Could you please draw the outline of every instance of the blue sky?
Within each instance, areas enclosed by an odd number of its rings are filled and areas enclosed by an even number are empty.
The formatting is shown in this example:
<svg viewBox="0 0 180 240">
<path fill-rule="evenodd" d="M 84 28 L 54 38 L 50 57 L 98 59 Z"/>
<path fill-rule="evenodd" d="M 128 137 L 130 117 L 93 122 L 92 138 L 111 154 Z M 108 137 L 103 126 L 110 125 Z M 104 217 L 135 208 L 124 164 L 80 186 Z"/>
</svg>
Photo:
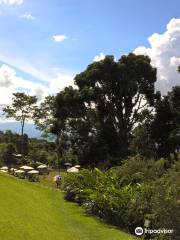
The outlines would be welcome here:
<svg viewBox="0 0 180 240">
<path fill-rule="evenodd" d="M 155 0 L 151 1 L 141 0 L 59 0 L 24 0 L 23 4 L 19 6 L 1 6 L 0 37 L 7 45 L 11 44 L 15 49 L 26 57 L 29 58 L 47 61 L 51 65 L 55 65 L 75 71 L 79 71 L 92 61 L 93 56 L 101 52 L 112 54 L 119 56 L 122 54 L 133 50 L 140 45 L 148 46 L 147 37 L 155 32 L 163 32 L 168 21 L 173 17 L 179 17 L 180 13 L 180 1 L 169 1 Z M 52 36 L 58 34 L 66 35 L 68 39 L 60 44 L 54 44 L 52 41 Z M 28 21 L 23 18 L 17 17 L 26 13 L 30 13 L 37 18 L 33 21 Z"/>
<path fill-rule="evenodd" d="M 154 49 L 157 50 L 158 40 L 157 38 L 150 43 L 147 39 L 156 32 L 167 40 L 166 33 L 168 33 L 172 38 L 176 37 L 180 41 L 179 29 L 177 35 L 176 25 L 180 26 L 180 1 L 176 0 L 167 1 L 159 0 L 153 0 L 149 1 L 143 0 L 40 0 L 0 0 L 0 68 L 3 66 L 1 78 L 1 68 L 0 71 L 0 81 L 3 79 L 0 85 L 0 91 L 4 93 L 4 98 L 0 103 L 5 104 L 10 96 L 12 91 L 23 88 L 28 90 L 31 94 L 37 94 L 41 95 L 51 93 L 59 90 L 66 85 L 72 84 L 72 80 L 74 75 L 84 70 L 88 64 L 92 62 L 95 56 L 107 54 L 113 54 L 118 58 L 122 55 L 133 51 L 139 47 L 144 46 L 146 54 L 148 52 L 153 59 L 155 66 L 159 61 L 158 56 L 154 56 Z M 173 49 L 171 58 L 176 57 L 173 61 L 174 67 L 179 63 L 180 59 L 179 53 L 175 54 Z M 164 86 L 160 82 L 158 86 L 166 89 L 173 85 L 164 81 Z M 167 25 L 172 19 L 175 19 L 168 32 Z M 167 77 L 163 70 L 160 73 L 159 78 Z M 53 36 L 60 37 L 62 41 L 54 41 Z M 177 75 L 174 78 L 173 82 L 177 82 Z M 8 78 L 3 74 L 8 72 Z M 152 49 L 150 54 L 148 48 Z M 161 51 L 162 56 L 166 55 Z M 171 34 L 173 28 L 174 35 Z M 163 45 L 165 40 L 163 40 L 161 46 Z M 167 41 L 167 46 L 171 43 Z M 167 55 L 170 56 L 169 49 Z M 5 86 L 7 93 L 5 94 Z"/>
</svg>

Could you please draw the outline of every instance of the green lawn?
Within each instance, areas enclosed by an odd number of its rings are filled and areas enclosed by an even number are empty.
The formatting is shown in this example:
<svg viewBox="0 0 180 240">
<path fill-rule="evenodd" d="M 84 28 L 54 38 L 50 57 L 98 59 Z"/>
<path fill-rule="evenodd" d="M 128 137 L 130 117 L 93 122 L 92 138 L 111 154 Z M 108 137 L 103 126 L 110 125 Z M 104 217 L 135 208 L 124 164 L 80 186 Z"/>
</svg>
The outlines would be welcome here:
<svg viewBox="0 0 180 240">
<path fill-rule="evenodd" d="M 47 187 L 37 183 L 30 183 L 25 180 L 21 180 L 5 174 L 0 174 L 0 240 L 75 240 L 118 240 L 135 239 L 132 236 L 110 226 L 103 224 L 96 219 L 85 215 L 83 209 L 79 207 L 75 204 L 64 201 L 62 193 L 55 189 Z"/>
</svg>

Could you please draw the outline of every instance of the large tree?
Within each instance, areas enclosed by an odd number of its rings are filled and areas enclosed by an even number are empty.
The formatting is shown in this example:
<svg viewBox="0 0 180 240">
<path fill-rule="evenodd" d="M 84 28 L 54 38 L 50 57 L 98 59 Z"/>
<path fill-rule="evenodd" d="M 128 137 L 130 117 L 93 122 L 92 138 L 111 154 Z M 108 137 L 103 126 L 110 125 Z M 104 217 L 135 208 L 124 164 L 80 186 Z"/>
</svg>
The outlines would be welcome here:
<svg viewBox="0 0 180 240">
<path fill-rule="evenodd" d="M 115 159 L 126 156 L 128 153 L 129 141 L 132 129 L 139 120 L 142 114 L 142 110 L 147 107 L 153 106 L 154 96 L 154 84 L 156 80 L 156 69 L 151 66 L 150 59 L 146 56 L 137 56 L 133 54 L 130 54 L 126 56 L 122 56 L 120 60 L 116 62 L 112 56 L 106 56 L 104 60 L 90 64 L 85 71 L 75 76 L 75 82 L 78 88 L 77 89 L 67 88 L 57 95 L 55 107 L 56 130 L 64 128 L 67 131 L 72 133 L 72 137 L 77 136 L 80 141 L 79 147 L 85 156 L 89 155 L 89 159 L 98 158 L 100 154 L 105 161 L 109 158 Z"/>
<path fill-rule="evenodd" d="M 53 125 L 52 131 L 59 134 L 60 143 L 64 139 L 63 135 L 67 134 L 66 135 L 68 146 L 73 156 L 78 155 L 80 163 L 83 158 L 83 163 L 89 164 L 86 157 L 84 156 L 88 146 L 89 150 L 91 145 L 90 139 L 94 138 L 97 134 L 97 126 L 95 109 L 88 108 L 85 103 L 84 98 L 81 93 L 78 89 L 74 89 L 71 87 L 67 87 L 56 96 L 55 107 L 55 112 L 54 117 L 55 121 Z M 63 156 L 63 150 L 64 149 L 60 148 L 61 156 Z M 91 162 L 93 162 L 92 150 L 91 152 Z M 97 156 L 97 151 L 96 154 Z"/>
<path fill-rule="evenodd" d="M 129 54 L 129 55 L 121 57 L 117 63 L 112 56 L 108 56 L 103 60 L 99 62 L 96 62 L 88 66 L 86 70 L 75 77 L 75 81 L 79 88 L 80 93 L 84 98 L 85 103 L 89 106 L 93 106 L 97 109 L 97 114 L 101 129 L 102 138 L 106 139 L 107 147 L 109 144 L 109 150 L 111 150 L 118 155 L 126 155 L 128 151 L 128 148 L 131 131 L 138 121 L 142 111 L 145 107 L 153 105 L 154 95 L 154 84 L 156 80 L 156 69 L 151 66 L 150 59 L 146 56 L 137 56 L 133 54 Z"/>
<path fill-rule="evenodd" d="M 180 86 L 172 87 L 172 91 L 168 92 L 168 94 L 159 98 L 156 105 L 156 111 L 152 125 L 151 132 L 152 137 L 156 143 L 156 145 L 158 157 L 168 157 L 170 160 L 170 154 L 172 153 L 174 154 L 176 159 L 177 159 L 177 154 L 180 149 Z"/>
<path fill-rule="evenodd" d="M 47 96 L 36 109 L 34 115 L 34 119 L 36 127 L 42 132 L 43 137 L 50 138 L 48 139 L 56 137 L 55 138 L 55 142 L 56 148 L 55 150 L 57 158 L 57 162 L 59 170 L 60 172 L 60 165 L 62 158 L 64 150 L 65 152 L 64 135 L 63 137 L 64 129 L 63 124 L 60 125 L 60 121 L 57 121 L 57 119 L 55 116 L 56 104 L 55 100 L 55 96 Z M 58 128 L 57 126 L 58 123 Z"/>
<path fill-rule="evenodd" d="M 24 130 L 25 122 L 32 119 L 33 118 L 35 107 L 36 109 L 37 97 L 35 96 L 31 96 L 26 94 L 22 92 L 16 92 L 18 93 L 13 93 L 12 104 L 5 107 L 3 110 L 7 118 L 12 118 L 21 123 L 21 154 L 25 155 L 24 154 Z"/>
<path fill-rule="evenodd" d="M 42 132 L 44 137 L 50 137 L 52 125 L 54 121 L 55 102 L 55 96 L 47 96 L 40 104 L 35 110 L 34 113 L 34 121 L 37 128 Z"/>
</svg>

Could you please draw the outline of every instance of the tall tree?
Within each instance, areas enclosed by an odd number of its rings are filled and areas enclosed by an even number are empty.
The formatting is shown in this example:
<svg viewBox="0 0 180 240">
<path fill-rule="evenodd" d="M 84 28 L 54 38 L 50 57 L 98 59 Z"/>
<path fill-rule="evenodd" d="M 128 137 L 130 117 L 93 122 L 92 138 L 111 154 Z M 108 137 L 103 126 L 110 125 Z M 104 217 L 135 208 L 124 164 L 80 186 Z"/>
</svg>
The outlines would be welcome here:
<svg viewBox="0 0 180 240">
<path fill-rule="evenodd" d="M 129 141 L 131 132 L 135 124 L 138 121 L 142 111 L 145 107 L 153 105 L 154 95 L 154 84 L 156 80 L 156 69 L 151 66 L 150 59 L 146 56 L 131 54 L 121 57 L 117 63 L 112 56 L 108 56 L 103 60 L 99 62 L 96 62 L 88 66 L 86 70 L 75 77 L 75 81 L 79 88 L 80 93 L 84 97 L 84 101 L 87 106 L 92 106 L 96 108 L 98 120 L 100 128 L 100 135 L 107 141 L 105 143 L 111 154 L 124 157 L 128 152 Z"/>
<path fill-rule="evenodd" d="M 143 109 L 147 107 L 153 106 L 154 96 L 154 84 L 156 80 L 156 69 L 151 66 L 149 57 L 143 56 L 137 56 L 131 53 L 127 56 L 123 56 L 117 63 L 112 56 L 107 56 L 104 60 L 90 64 L 85 71 L 75 76 L 75 82 L 78 88 L 74 89 L 70 87 L 59 93 L 56 98 L 55 110 L 56 130 L 63 129 L 71 133 L 72 139 L 75 137 L 78 144 L 84 160 L 88 157 L 89 160 L 97 163 L 98 159 L 117 159 L 122 158 L 128 154 L 129 140 L 131 136 L 131 132 L 135 125 L 139 120 Z"/>
<path fill-rule="evenodd" d="M 152 129 L 151 130 L 152 134 L 152 138 L 154 139 L 156 143 L 157 151 L 159 157 L 166 157 L 170 159 L 170 154 L 172 153 L 174 154 L 176 159 L 177 159 L 177 154 L 180 148 L 180 86 L 175 86 L 177 87 L 173 87 L 171 92 L 167 92 L 169 93 L 165 96 L 161 97 L 160 98 L 157 102 L 156 111 L 152 125 Z"/>
<path fill-rule="evenodd" d="M 34 119 L 33 117 L 36 126 L 43 134 L 44 137 L 51 137 L 49 136 L 52 132 L 51 130 L 54 119 L 55 101 L 55 96 L 48 96 L 46 97 L 45 97 L 44 101 L 42 101 L 38 107 L 37 106 L 34 112 Z"/>
<path fill-rule="evenodd" d="M 63 149 L 62 148 L 61 140 L 62 130 L 63 132 L 62 126 L 59 126 L 57 129 L 57 121 L 55 117 L 55 96 L 47 96 L 41 104 L 36 109 L 34 115 L 34 119 L 36 127 L 43 133 L 42 135 L 47 138 L 53 137 L 55 136 L 55 143 L 56 147 L 55 152 L 56 152 L 57 160 L 59 170 L 60 172 L 60 164 L 62 156 Z"/>
<path fill-rule="evenodd" d="M 78 89 L 74 89 L 71 87 L 67 87 L 56 96 L 55 107 L 55 112 L 54 116 L 55 122 L 52 130 L 57 133 L 59 133 L 59 139 L 64 139 L 63 135 L 66 135 L 66 139 L 68 139 L 67 143 L 72 152 L 73 155 L 78 155 L 80 161 L 81 157 L 87 164 L 84 154 L 84 149 L 87 145 L 90 146 L 89 138 L 94 136 L 96 129 L 95 111 L 94 109 L 90 109 L 86 107 L 83 97 Z M 61 156 L 63 156 L 63 150 L 64 149 L 60 148 L 61 152 Z M 91 161 L 92 159 L 92 153 L 91 155 Z"/>
<path fill-rule="evenodd" d="M 25 122 L 32 119 L 33 117 L 34 111 L 36 107 L 37 99 L 37 97 L 35 96 L 31 96 L 24 93 L 19 92 L 17 93 L 13 93 L 12 104 L 7 106 L 3 110 L 7 118 L 12 118 L 21 123 L 21 154 L 25 155 L 24 154 L 24 130 Z"/>
</svg>

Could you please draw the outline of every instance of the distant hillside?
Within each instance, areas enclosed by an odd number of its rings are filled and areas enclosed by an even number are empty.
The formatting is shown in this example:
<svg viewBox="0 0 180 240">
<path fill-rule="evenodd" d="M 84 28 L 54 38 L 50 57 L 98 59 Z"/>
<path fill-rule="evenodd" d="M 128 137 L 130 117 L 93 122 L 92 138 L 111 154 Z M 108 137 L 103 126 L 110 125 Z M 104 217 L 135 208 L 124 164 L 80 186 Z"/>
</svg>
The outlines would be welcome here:
<svg viewBox="0 0 180 240">
<path fill-rule="evenodd" d="M 0 131 L 11 130 L 12 132 L 21 133 L 21 128 L 20 123 L 16 122 L 6 122 L 5 116 L 3 114 L 3 108 L 7 106 L 4 104 L 0 104 Z M 32 124 L 27 123 L 26 125 L 25 123 L 25 126 L 24 133 L 28 134 L 29 137 L 33 137 L 40 138 L 41 134 L 40 131 L 36 130 L 35 126 Z"/>
<path fill-rule="evenodd" d="M 9 122 L 1 123 L 0 121 L 0 131 L 11 130 L 13 132 L 19 133 L 20 135 L 21 131 L 21 128 L 20 123 L 14 122 Z M 25 128 L 24 131 L 29 137 L 33 137 L 40 138 L 41 136 L 41 132 L 37 130 L 36 129 L 34 125 L 32 124 L 27 124 L 29 123 L 25 124 Z"/>
</svg>

